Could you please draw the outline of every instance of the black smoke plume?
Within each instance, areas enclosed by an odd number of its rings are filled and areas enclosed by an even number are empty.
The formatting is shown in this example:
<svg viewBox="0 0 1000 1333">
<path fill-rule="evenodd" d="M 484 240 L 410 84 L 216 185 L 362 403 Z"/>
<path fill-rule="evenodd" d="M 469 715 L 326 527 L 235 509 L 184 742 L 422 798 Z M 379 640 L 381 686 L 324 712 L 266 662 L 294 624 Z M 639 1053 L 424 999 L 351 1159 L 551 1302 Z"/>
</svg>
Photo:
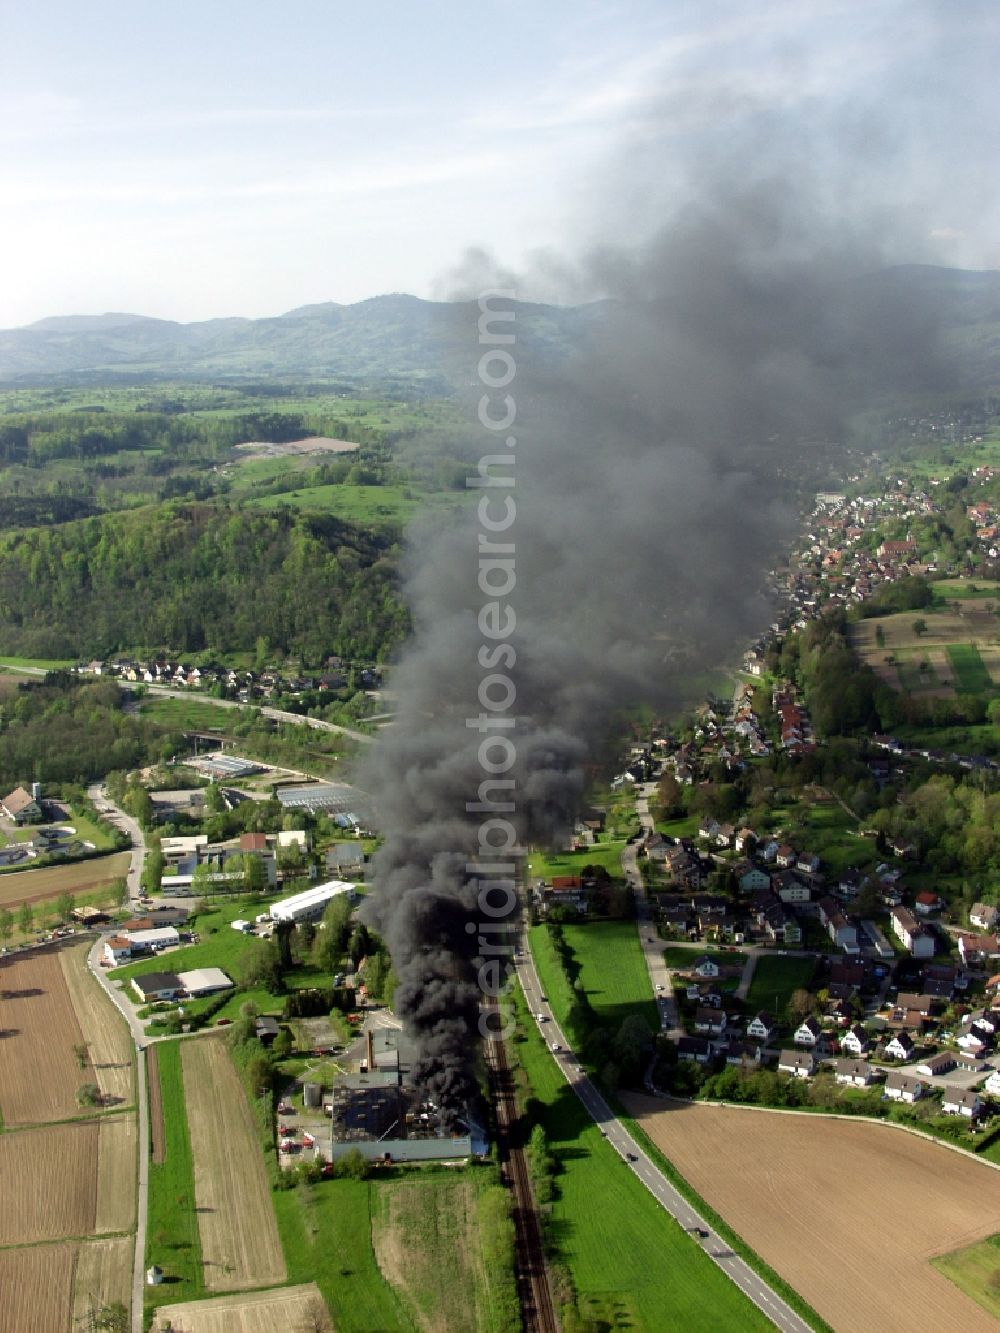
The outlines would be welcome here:
<svg viewBox="0 0 1000 1333">
<path fill-rule="evenodd" d="M 900 254 L 887 246 L 892 200 L 869 210 L 851 193 L 838 204 L 825 167 L 835 161 L 841 182 L 862 139 L 858 125 L 842 141 L 828 128 L 806 146 L 797 128 L 768 121 L 756 136 L 684 163 L 682 199 L 653 238 L 637 246 L 604 246 L 580 263 L 542 266 L 566 285 L 603 296 L 579 313 L 577 346 L 536 353 L 538 311 L 495 297 L 490 306 L 515 311 L 514 322 L 493 326 L 514 334 L 515 379 L 490 399 L 516 398 L 515 445 L 481 427 L 474 412 L 480 395 L 477 287 L 496 285 L 481 254 L 473 255 L 456 310 L 467 336 L 470 475 L 480 454 L 513 454 L 490 470 L 515 484 L 476 492 L 516 502 L 516 521 L 502 539 L 515 544 L 516 586 L 507 599 L 517 615 L 508 674 L 515 687 L 513 789 L 489 792 L 523 848 L 566 835 L 623 709 L 646 702 L 662 710 L 689 700 L 694 673 L 723 663 L 770 620 L 763 575 L 794 531 L 809 478 L 835 476 L 852 413 L 900 391 L 946 384 L 936 353 L 934 318 L 903 271 L 885 270 Z M 481 525 L 474 502 L 454 516 L 423 523 L 411 534 L 405 578 L 415 631 L 391 682 L 398 695 L 398 720 L 375 744 L 361 779 L 378 804 L 386 839 L 377 857 L 371 916 L 390 946 L 400 980 L 395 1004 L 419 1048 L 418 1083 L 453 1121 L 475 1094 L 481 921 L 480 880 L 468 867 L 480 856 L 484 811 L 467 809 L 481 801 L 480 733 L 467 724 L 482 713 L 479 611 L 487 598 L 478 586 Z"/>
</svg>

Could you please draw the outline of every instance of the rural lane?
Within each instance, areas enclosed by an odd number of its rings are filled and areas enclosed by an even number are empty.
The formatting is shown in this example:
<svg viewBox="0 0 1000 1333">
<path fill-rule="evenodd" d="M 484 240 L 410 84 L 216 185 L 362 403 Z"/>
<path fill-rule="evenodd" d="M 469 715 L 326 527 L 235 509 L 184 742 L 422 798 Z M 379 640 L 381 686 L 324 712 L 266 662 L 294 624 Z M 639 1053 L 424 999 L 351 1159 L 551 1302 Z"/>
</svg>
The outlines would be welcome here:
<svg viewBox="0 0 1000 1333">
<path fill-rule="evenodd" d="M 664 960 L 663 944 L 653 923 L 642 875 L 638 865 L 638 841 L 627 843 L 621 854 L 621 865 L 628 885 L 635 895 L 637 925 L 640 942 L 657 1005 L 661 1030 L 673 1041 L 685 1035 L 679 1020 L 679 1014 L 673 992 L 672 976 Z M 656 788 L 651 784 L 637 790 L 636 807 L 643 835 L 654 830 L 654 824 L 648 808 L 648 793 Z"/>
<path fill-rule="evenodd" d="M 563 1050 L 551 1052 L 565 1079 L 612 1146 L 662 1207 L 689 1233 L 699 1230 L 705 1233 L 700 1242 L 702 1249 L 769 1320 L 786 1333 L 810 1333 L 810 1326 L 796 1314 L 786 1302 L 734 1252 L 675 1188 L 618 1118 L 583 1069 L 560 1029 L 543 994 L 525 934 L 514 965 L 528 1005 L 548 1046 L 561 1045 Z M 544 1015 L 544 1024 L 538 1022 L 538 1015 Z"/>
<path fill-rule="evenodd" d="M 130 906 L 135 907 L 141 895 L 141 880 L 146 850 L 146 846 L 142 829 L 138 822 L 112 802 L 105 792 L 102 781 L 91 783 L 87 790 L 88 798 L 100 813 L 109 816 L 109 821 L 125 830 L 132 840 L 131 858 L 127 878 Z"/>
</svg>

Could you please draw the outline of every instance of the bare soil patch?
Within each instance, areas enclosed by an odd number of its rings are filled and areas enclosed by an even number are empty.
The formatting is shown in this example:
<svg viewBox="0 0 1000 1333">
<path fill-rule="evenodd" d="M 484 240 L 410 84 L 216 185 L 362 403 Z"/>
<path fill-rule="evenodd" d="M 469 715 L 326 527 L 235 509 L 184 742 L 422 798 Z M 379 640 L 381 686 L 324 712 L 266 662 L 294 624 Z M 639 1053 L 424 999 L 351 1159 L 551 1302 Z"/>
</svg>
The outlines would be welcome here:
<svg viewBox="0 0 1000 1333">
<path fill-rule="evenodd" d="M 0 1251 L 0 1333 L 52 1333 L 70 1328 L 73 1303 L 73 1285 L 77 1246 L 68 1243 Z"/>
<path fill-rule="evenodd" d="M 194 1167 L 196 1204 L 207 1288 L 226 1291 L 284 1281 L 286 1270 L 272 1205 L 265 1166 L 248 1101 L 223 1040 L 215 1036 L 183 1042 L 180 1050 Z"/>
<path fill-rule="evenodd" d="M 162 1164 L 165 1159 L 165 1131 L 162 1092 L 159 1076 L 157 1046 L 153 1044 L 147 1048 L 146 1058 L 150 1125 L 150 1137 L 151 1159 L 154 1164 Z"/>
<path fill-rule="evenodd" d="M 159 1333 L 168 1327 L 188 1333 L 274 1333 L 275 1329 L 289 1333 L 301 1329 L 317 1333 L 333 1333 L 334 1327 L 320 1293 L 314 1282 L 298 1286 L 237 1296 L 220 1297 L 202 1301 L 160 1307 L 155 1315 L 151 1333 Z"/>
<path fill-rule="evenodd" d="M 31 903 L 56 897 L 65 891 L 74 894 L 110 885 L 115 879 L 126 876 L 130 862 L 130 852 L 121 852 L 109 856 L 97 857 L 70 864 L 15 871 L 0 875 L 0 906 L 9 908 L 25 902 Z"/>
<path fill-rule="evenodd" d="M 0 1076 L 0 1108 L 7 1126 L 45 1123 L 77 1115 L 76 1093 L 80 1085 L 95 1078 L 89 1064 L 81 1069 L 73 1048 L 84 1041 L 73 1007 L 58 949 L 50 948 L 9 956 L 0 962 Z"/>
<path fill-rule="evenodd" d="M 625 1100 L 648 1134 L 706 1201 L 840 1333 L 909 1333 L 916 1323 L 929 1328 L 962 1328 L 964 1333 L 984 1333 L 997 1327 L 979 1307 L 932 1267 L 929 1259 L 995 1233 L 1000 1215 L 1000 1174 L 983 1164 L 911 1135 L 864 1121 L 673 1103 L 632 1095 Z"/>
<path fill-rule="evenodd" d="M 4 1200 L 0 1213 L 0 1245 L 30 1244 L 39 1241 L 93 1234 L 96 1217 L 99 1128 L 96 1121 L 26 1130 L 0 1135 L 0 1196 Z"/>
<path fill-rule="evenodd" d="M 124 1019 L 87 968 L 88 941 L 60 950 L 60 962 L 73 1008 L 82 1032 L 82 1040 L 87 1044 L 93 1076 L 108 1104 L 129 1102 L 132 1098 L 132 1043 Z"/>
<path fill-rule="evenodd" d="M 131 1284 L 134 1241 L 126 1236 L 85 1242 L 78 1247 L 73 1298 L 73 1328 L 88 1328 L 86 1321 L 92 1307 L 96 1308 L 119 1301 L 129 1310 L 131 1303 Z"/>
</svg>

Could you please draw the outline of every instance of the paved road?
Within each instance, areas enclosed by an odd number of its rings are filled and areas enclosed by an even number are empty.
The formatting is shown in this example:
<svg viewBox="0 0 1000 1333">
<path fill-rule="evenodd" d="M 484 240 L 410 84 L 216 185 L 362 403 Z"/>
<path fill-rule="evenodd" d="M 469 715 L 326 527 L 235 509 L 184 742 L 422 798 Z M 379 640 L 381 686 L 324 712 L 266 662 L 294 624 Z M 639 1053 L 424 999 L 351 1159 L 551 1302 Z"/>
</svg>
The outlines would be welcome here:
<svg viewBox="0 0 1000 1333">
<path fill-rule="evenodd" d="M 127 876 L 130 907 L 135 907 L 138 903 L 141 893 L 141 880 L 146 850 L 144 836 L 141 826 L 135 820 L 114 804 L 104 791 L 103 783 L 99 781 L 90 785 L 87 790 L 87 795 L 97 810 L 106 816 L 111 823 L 125 830 L 132 840 L 131 860 Z"/>
<path fill-rule="evenodd" d="M 685 1035 L 680 1023 L 677 1005 L 674 997 L 671 973 L 664 961 L 664 942 L 660 939 L 651 914 L 641 873 L 638 866 L 638 842 L 627 843 L 621 855 L 622 868 L 627 882 L 634 892 L 640 941 L 657 1004 L 661 1028 L 673 1041 Z M 655 788 L 655 784 L 648 784 L 638 789 L 636 807 L 644 834 L 655 829 L 648 807 L 648 796 Z"/>
<path fill-rule="evenodd" d="M 721 1238 L 675 1188 L 619 1120 L 569 1049 L 567 1041 L 544 999 L 529 948 L 522 946 L 516 962 L 517 972 L 530 1009 L 539 1019 L 539 1030 L 551 1049 L 558 1044 L 563 1050 L 553 1052 L 553 1057 L 567 1081 L 612 1146 L 660 1204 L 688 1233 L 697 1230 L 704 1233 L 697 1242 L 709 1256 L 776 1327 L 789 1333 L 809 1333 L 809 1327 Z"/>
</svg>

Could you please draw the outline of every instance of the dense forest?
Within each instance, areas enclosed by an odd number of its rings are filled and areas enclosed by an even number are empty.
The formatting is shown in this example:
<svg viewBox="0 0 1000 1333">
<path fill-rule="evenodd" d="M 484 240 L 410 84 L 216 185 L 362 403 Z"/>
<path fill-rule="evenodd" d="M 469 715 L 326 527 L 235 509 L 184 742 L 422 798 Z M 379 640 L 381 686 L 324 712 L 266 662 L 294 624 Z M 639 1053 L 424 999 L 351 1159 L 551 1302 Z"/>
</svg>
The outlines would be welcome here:
<svg viewBox="0 0 1000 1333">
<path fill-rule="evenodd" d="M 306 668 L 318 666 L 329 654 L 368 661 L 382 659 L 407 631 L 407 617 L 394 588 L 395 551 L 389 539 L 326 515 L 286 511 L 267 513 L 215 504 L 170 502 L 160 505 L 0 535 L 0 650 L 36 657 L 90 657 L 118 652 L 225 653 L 256 650 L 263 639 L 273 652 L 300 656 Z"/>
<path fill-rule="evenodd" d="M 114 769 L 129 769 L 147 762 L 159 743 L 160 731 L 155 724 L 122 712 L 119 688 L 111 681 L 83 683 L 73 676 L 51 676 L 43 682 L 29 682 L 0 702 L 0 783 L 6 793 L 13 785 L 37 780 L 49 783 L 86 782 Z"/>
</svg>

